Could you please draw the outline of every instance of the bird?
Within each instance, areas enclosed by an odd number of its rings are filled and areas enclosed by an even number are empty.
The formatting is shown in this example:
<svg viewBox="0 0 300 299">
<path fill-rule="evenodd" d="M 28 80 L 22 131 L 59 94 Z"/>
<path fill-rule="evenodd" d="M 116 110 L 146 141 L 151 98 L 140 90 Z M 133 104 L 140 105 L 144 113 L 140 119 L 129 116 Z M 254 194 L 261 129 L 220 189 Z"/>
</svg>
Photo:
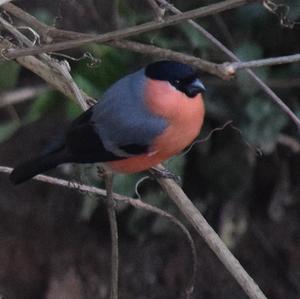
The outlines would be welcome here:
<svg viewBox="0 0 300 299">
<path fill-rule="evenodd" d="M 120 173 L 135 173 L 145 171 L 182 152 L 198 135 L 204 122 L 205 108 L 203 98 L 205 88 L 197 71 L 187 64 L 170 60 L 161 60 L 149 64 L 133 73 L 127 75 L 117 81 L 106 90 L 100 100 L 74 120 L 64 131 L 61 138 L 49 145 L 48 149 L 37 157 L 22 163 L 15 168 L 10 175 L 11 182 L 16 185 L 24 182 L 39 174 L 65 163 L 102 163 L 113 172 Z"/>
</svg>

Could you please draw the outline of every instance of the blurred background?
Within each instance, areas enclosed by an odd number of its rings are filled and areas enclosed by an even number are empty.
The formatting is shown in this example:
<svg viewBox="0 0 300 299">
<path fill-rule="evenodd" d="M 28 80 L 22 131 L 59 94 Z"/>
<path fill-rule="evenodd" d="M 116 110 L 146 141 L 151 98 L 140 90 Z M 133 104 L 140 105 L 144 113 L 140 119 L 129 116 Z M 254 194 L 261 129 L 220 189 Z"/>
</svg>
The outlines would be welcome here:
<svg viewBox="0 0 300 299">
<path fill-rule="evenodd" d="M 294 125 L 242 70 L 233 80 L 225 81 L 203 72 L 202 77 L 207 89 L 205 100 L 207 112 L 204 127 L 196 144 L 184 155 L 174 158 L 165 165 L 182 178 L 184 190 L 270 299 L 300 299 L 300 146 L 299 133 Z M 109 298 L 110 236 L 105 206 L 92 195 L 32 181 L 17 187 L 11 185 L 6 174 L 0 174 L 0 294 L 2 299 L 51 298 Z M 120 298 L 180 298 L 191 275 L 192 263 L 190 247 L 184 235 L 174 225 L 155 215 L 126 206 L 120 206 L 118 217 L 120 248 Z M 78 106 L 45 84 L 41 79 L 12 61 L 0 62 L 0 165 L 11 166 L 37 154 L 81 112 Z M 300 1 L 282 1 L 276 15 L 267 10 L 260 2 L 234 9 L 216 16 L 200 19 L 199 23 L 243 60 L 247 60 L 294 54 L 300 50 Z M 44 1 L 32 0 L 21 0 L 14 3 L 47 24 L 68 30 L 100 33 L 141 23 L 153 19 L 154 15 L 147 1 L 61 0 Z M 100 61 L 92 65 L 89 59 L 69 60 L 74 79 L 83 90 L 91 96 L 99 98 L 109 85 L 121 77 L 156 59 L 152 57 L 100 45 L 93 44 L 65 53 L 78 59 L 87 51 Z M 247 298 L 238 285 L 197 234 L 188 226 L 195 238 L 199 257 L 195 297 L 208 299 Z M 190 54 L 215 62 L 230 61 L 225 55 L 188 24 L 182 24 L 136 36 L 135 40 Z M 296 64 L 260 68 L 254 71 L 300 116 L 300 66 Z M 176 208 L 153 180 L 149 179 L 139 185 L 139 191 L 144 201 L 171 212 L 188 225 Z M 93 167 L 65 165 L 48 174 L 102 187 Z M 115 178 L 115 191 L 135 198 L 135 187 L 138 180 L 148 174 L 121 176 Z M 171 2 L 183 11 L 210 4 L 215 1 L 177 0 Z M 14 104 L 6 104 L 5 100 L 13 98 L 21 100 Z M 210 134 L 216 128 L 223 128 Z"/>
</svg>

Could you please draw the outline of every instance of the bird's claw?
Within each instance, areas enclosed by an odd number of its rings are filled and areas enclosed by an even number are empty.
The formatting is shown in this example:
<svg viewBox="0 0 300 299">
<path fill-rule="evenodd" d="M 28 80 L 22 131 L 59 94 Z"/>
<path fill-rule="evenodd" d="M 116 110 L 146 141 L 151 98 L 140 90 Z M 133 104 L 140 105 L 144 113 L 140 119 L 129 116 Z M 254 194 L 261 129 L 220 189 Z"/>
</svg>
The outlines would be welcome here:
<svg viewBox="0 0 300 299">
<path fill-rule="evenodd" d="M 166 178 L 174 180 L 178 185 L 182 186 L 182 180 L 180 176 L 173 173 L 167 169 L 161 169 L 154 167 L 152 167 L 151 170 L 154 175 L 162 178 Z"/>
</svg>

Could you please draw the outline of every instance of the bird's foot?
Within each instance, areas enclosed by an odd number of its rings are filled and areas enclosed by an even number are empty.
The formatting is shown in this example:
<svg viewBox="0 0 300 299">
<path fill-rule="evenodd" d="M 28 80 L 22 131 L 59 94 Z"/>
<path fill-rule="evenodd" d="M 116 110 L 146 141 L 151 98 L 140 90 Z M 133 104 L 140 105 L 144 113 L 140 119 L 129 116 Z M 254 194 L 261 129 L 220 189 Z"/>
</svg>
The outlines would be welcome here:
<svg viewBox="0 0 300 299">
<path fill-rule="evenodd" d="M 97 102 L 98 101 L 90 97 L 89 96 L 86 100 L 87 103 L 89 107 L 90 107 L 94 106 Z"/>
<path fill-rule="evenodd" d="M 97 166 L 97 174 L 99 178 L 103 179 L 105 175 L 105 168 L 102 166 Z"/>
<path fill-rule="evenodd" d="M 181 186 L 182 184 L 182 180 L 180 176 L 173 173 L 167 169 L 161 169 L 156 167 L 152 167 L 151 170 L 152 174 L 153 172 L 154 176 L 157 176 L 163 178 L 173 179 L 177 184 Z"/>
</svg>

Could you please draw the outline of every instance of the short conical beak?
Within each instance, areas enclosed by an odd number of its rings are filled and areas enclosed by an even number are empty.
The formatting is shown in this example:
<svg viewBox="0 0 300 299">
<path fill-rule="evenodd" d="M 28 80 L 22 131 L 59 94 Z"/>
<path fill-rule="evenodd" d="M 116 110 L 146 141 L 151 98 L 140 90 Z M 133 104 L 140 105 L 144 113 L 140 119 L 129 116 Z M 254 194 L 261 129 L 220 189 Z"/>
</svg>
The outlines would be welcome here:
<svg viewBox="0 0 300 299">
<path fill-rule="evenodd" d="M 196 78 L 186 86 L 185 93 L 190 97 L 195 97 L 197 94 L 205 92 L 206 89 L 205 88 L 201 80 L 197 78 Z"/>
<path fill-rule="evenodd" d="M 189 85 L 189 89 L 190 88 L 195 92 L 199 93 L 207 91 L 206 90 L 206 89 L 201 80 L 197 78 Z"/>
</svg>

